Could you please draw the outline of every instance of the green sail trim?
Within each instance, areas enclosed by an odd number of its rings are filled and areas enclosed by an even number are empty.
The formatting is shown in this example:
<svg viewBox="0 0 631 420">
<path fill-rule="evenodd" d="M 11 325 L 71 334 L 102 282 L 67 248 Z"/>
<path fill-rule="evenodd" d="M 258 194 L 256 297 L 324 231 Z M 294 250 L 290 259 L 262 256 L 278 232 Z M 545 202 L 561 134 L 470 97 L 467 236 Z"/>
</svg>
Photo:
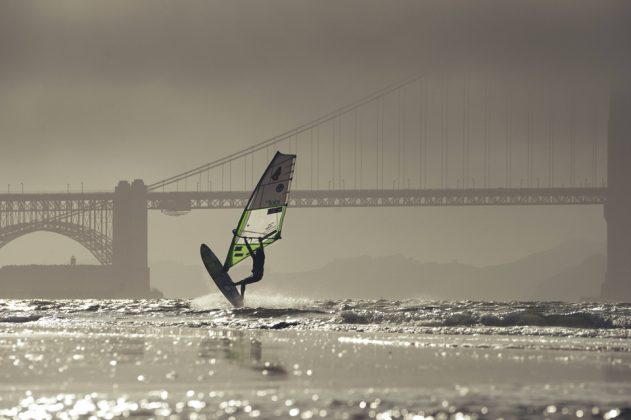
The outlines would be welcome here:
<svg viewBox="0 0 631 420">
<path fill-rule="evenodd" d="M 281 238 L 281 232 L 287 208 L 291 181 L 292 180 L 296 156 L 284 154 L 277 152 L 260 179 L 249 200 L 242 214 L 237 227 L 233 232 L 234 236 L 226 257 L 224 267 L 226 271 L 232 267 L 250 256 L 244 241 L 247 239 L 252 249 L 256 250 L 259 246 L 259 237 L 262 241 L 263 246 L 267 247 Z"/>
</svg>

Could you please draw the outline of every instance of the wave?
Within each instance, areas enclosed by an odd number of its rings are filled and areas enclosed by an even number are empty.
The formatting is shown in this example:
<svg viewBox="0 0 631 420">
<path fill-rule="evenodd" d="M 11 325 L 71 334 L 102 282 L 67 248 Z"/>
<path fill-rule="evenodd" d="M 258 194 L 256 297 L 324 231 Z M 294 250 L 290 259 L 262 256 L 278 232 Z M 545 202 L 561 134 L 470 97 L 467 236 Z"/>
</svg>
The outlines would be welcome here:
<svg viewBox="0 0 631 420">
<path fill-rule="evenodd" d="M 38 322 L 42 317 L 70 322 L 131 322 L 155 326 L 172 325 L 203 327 L 263 329 L 325 329 L 389 331 L 402 330 L 413 332 L 475 333 L 487 328 L 489 332 L 510 334 L 520 327 L 533 327 L 532 331 L 564 329 L 590 334 L 600 331 L 616 331 L 625 336 L 631 335 L 631 304 L 570 303 L 554 302 L 503 302 L 391 300 L 318 300 L 299 299 L 276 294 L 272 295 L 253 294 L 247 301 L 248 307 L 232 308 L 220 294 L 211 294 L 188 300 L 0 300 L 0 323 Z"/>
<path fill-rule="evenodd" d="M 43 317 L 39 315 L 27 315 L 25 316 L 16 316 L 0 317 L 0 323 L 21 323 L 32 322 L 37 321 Z"/>
<path fill-rule="evenodd" d="M 349 308 L 343 305 L 343 310 L 338 312 L 336 321 L 341 324 L 359 324 L 363 325 L 386 324 L 404 326 L 444 326 L 448 327 L 461 326 L 517 327 L 522 326 L 597 329 L 612 329 L 616 328 L 631 329 L 631 314 L 627 307 L 625 311 L 610 310 L 577 309 L 574 304 L 565 304 L 559 308 L 557 305 L 544 303 L 519 304 L 518 306 L 532 306 L 512 311 L 510 303 L 498 303 L 468 302 L 461 305 L 470 308 L 463 310 L 452 303 L 421 305 L 392 309 L 377 308 L 382 303 L 377 301 L 373 309 L 359 308 Z"/>
</svg>

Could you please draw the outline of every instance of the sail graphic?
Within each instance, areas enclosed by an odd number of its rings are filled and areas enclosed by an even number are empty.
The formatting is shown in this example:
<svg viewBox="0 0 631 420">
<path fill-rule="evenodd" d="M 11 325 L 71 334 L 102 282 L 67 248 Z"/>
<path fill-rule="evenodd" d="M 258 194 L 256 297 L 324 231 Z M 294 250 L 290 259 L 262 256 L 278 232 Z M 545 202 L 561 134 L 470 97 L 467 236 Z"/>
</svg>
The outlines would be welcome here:
<svg viewBox="0 0 631 420">
<path fill-rule="evenodd" d="M 253 192 L 234 232 L 234 236 L 224 264 L 225 271 L 247 258 L 250 254 L 244 242 L 246 238 L 254 251 L 260 246 L 258 239 L 262 238 L 263 246 L 268 246 L 281 238 L 281 231 L 284 218 L 287 209 L 290 186 L 293 175 L 296 156 L 277 152 L 265 171 Z"/>
</svg>

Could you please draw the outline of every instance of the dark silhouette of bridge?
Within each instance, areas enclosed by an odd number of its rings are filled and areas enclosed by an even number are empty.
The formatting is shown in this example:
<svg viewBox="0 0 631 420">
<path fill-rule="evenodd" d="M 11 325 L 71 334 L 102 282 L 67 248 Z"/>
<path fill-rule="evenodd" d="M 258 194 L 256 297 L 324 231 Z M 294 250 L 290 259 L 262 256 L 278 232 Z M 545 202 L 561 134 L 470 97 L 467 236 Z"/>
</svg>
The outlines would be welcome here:
<svg viewBox="0 0 631 420">
<path fill-rule="evenodd" d="M 276 150 L 298 154 L 290 205 L 296 207 L 459 206 L 502 205 L 604 205 L 608 229 L 608 272 L 602 295 L 609 299 L 631 299 L 631 221 L 631 202 L 629 198 L 631 147 L 627 138 L 631 132 L 631 91 L 624 85 L 609 98 L 606 91 L 589 92 L 581 99 L 574 88 L 558 93 L 554 100 L 540 92 L 483 85 L 471 79 L 431 81 L 419 76 L 387 88 L 290 131 L 230 155 L 147 186 L 140 180 L 120 182 L 114 192 L 80 193 L 0 194 L 0 248 L 18 237 L 37 231 L 50 231 L 70 237 L 85 246 L 101 264 L 110 267 L 122 281 L 121 287 L 135 297 L 150 289 L 147 256 L 147 210 L 157 210 L 177 216 L 196 209 L 243 208 L 260 173 Z M 609 105 L 609 114 L 601 110 Z"/>
</svg>

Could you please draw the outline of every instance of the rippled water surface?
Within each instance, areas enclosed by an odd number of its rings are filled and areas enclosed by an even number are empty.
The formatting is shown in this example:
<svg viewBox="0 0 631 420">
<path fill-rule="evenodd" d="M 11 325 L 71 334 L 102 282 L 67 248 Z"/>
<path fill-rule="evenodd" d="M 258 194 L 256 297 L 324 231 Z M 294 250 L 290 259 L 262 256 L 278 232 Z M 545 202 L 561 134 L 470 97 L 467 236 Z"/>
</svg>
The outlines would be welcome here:
<svg viewBox="0 0 631 420">
<path fill-rule="evenodd" d="M 247 308 L 232 309 L 218 296 L 207 296 L 193 300 L 119 301 L 79 300 L 0 300 L 0 416 L 42 418 L 116 417 L 301 418 L 631 418 L 631 304 L 515 302 L 341 301 L 313 301 L 276 297 L 252 297 Z"/>
</svg>

